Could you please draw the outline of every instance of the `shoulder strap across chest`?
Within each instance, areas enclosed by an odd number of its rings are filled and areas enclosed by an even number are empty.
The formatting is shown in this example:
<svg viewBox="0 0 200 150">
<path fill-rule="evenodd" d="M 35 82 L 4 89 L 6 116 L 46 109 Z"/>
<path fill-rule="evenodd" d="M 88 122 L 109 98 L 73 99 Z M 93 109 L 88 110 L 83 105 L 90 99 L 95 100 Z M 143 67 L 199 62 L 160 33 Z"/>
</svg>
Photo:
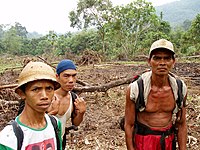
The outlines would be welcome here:
<svg viewBox="0 0 200 150">
<path fill-rule="evenodd" d="M 136 101 L 136 112 L 138 112 L 140 108 L 141 108 L 145 107 L 144 96 L 144 88 L 143 79 L 140 77 L 137 81 L 139 92 L 138 97 Z M 178 88 L 178 94 L 177 92 L 178 96 L 178 97 L 176 101 L 176 102 L 179 108 L 183 107 L 182 106 L 183 100 L 184 98 L 182 89 L 183 85 L 182 81 L 180 79 L 176 79 L 177 84 Z"/>
</svg>

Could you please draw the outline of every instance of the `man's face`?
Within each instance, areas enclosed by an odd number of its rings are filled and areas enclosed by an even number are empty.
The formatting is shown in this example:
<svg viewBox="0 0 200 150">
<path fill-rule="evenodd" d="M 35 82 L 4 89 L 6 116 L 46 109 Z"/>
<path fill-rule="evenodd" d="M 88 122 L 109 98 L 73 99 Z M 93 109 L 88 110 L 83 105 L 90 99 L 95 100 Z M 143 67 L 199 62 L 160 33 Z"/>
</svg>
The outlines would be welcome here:
<svg viewBox="0 0 200 150">
<path fill-rule="evenodd" d="M 149 58 L 148 62 L 152 69 L 152 72 L 158 75 L 167 75 L 169 72 L 173 67 L 175 63 L 175 59 L 173 59 L 173 54 L 169 51 L 157 50 L 159 51 L 156 51 L 152 53 L 152 57 L 150 58 Z"/>
<path fill-rule="evenodd" d="M 54 93 L 54 86 L 52 82 L 48 80 L 39 80 L 31 82 L 30 82 L 26 84 L 25 91 L 23 92 L 22 90 L 20 93 L 21 98 L 26 100 L 27 106 L 38 112 L 46 112 L 51 103 Z"/>
<path fill-rule="evenodd" d="M 66 70 L 60 73 L 60 75 L 57 75 L 57 80 L 60 84 L 62 89 L 66 91 L 70 91 L 73 90 L 74 86 L 75 86 L 76 80 L 77 71 L 72 69 L 68 69 L 70 70 Z"/>
</svg>

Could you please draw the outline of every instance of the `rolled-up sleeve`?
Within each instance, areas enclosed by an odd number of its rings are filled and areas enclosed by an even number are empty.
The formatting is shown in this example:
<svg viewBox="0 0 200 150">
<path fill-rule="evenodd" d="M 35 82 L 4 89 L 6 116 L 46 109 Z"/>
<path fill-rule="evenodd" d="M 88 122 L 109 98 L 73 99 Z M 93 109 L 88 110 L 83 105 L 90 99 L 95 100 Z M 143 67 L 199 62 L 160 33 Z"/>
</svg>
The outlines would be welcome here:
<svg viewBox="0 0 200 150">
<path fill-rule="evenodd" d="M 138 86 L 137 82 L 134 82 L 129 85 L 130 87 L 130 99 L 134 102 L 136 102 L 136 100 L 138 96 L 139 92 L 138 94 L 139 89 L 138 91 Z"/>
</svg>

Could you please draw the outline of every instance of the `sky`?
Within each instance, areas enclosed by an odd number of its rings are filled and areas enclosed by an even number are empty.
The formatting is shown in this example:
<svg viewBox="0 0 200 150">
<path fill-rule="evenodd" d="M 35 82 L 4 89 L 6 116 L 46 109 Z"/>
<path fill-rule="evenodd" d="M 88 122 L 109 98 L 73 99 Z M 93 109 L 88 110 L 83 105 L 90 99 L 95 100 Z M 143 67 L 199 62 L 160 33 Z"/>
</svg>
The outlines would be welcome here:
<svg viewBox="0 0 200 150">
<path fill-rule="evenodd" d="M 47 34 L 51 29 L 51 31 L 55 31 L 57 33 L 61 33 L 63 34 L 68 32 L 69 31 L 73 31 L 77 30 L 70 27 L 70 22 L 68 16 L 69 12 L 75 9 L 77 4 L 78 0 L 3 0 L 2 2 L 1 0 L 0 11 L 0 24 L 9 24 L 13 25 L 16 22 L 20 23 L 22 26 L 26 27 L 27 31 L 29 32 L 33 32 L 35 31 L 41 34 Z M 157 6 L 177 0 L 146 0 L 152 2 L 154 6 Z M 114 6 L 115 5 L 124 5 L 129 3 L 133 1 L 134 0 L 111 0 Z"/>
</svg>

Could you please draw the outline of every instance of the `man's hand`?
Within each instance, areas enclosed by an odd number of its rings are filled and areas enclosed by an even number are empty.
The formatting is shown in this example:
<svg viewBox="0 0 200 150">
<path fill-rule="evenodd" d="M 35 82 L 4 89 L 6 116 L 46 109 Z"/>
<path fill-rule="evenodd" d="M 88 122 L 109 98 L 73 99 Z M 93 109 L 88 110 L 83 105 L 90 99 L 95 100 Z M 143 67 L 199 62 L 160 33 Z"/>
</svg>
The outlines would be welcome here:
<svg viewBox="0 0 200 150">
<path fill-rule="evenodd" d="M 86 103 L 82 97 L 78 97 L 75 101 L 74 103 L 75 105 L 76 113 L 83 114 L 85 113 L 86 109 Z"/>
<path fill-rule="evenodd" d="M 59 100 L 54 96 L 50 106 L 47 111 L 48 113 L 48 114 L 52 115 L 56 115 L 57 114 L 59 110 L 60 100 Z"/>
<path fill-rule="evenodd" d="M 86 103 L 82 97 L 78 97 L 75 101 L 74 103 L 75 107 L 75 115 L 73 119 L 73 123 L 74 125 L 79 126 L 83 119 L 84 114 L 86 110 Z"/>
</svg>

